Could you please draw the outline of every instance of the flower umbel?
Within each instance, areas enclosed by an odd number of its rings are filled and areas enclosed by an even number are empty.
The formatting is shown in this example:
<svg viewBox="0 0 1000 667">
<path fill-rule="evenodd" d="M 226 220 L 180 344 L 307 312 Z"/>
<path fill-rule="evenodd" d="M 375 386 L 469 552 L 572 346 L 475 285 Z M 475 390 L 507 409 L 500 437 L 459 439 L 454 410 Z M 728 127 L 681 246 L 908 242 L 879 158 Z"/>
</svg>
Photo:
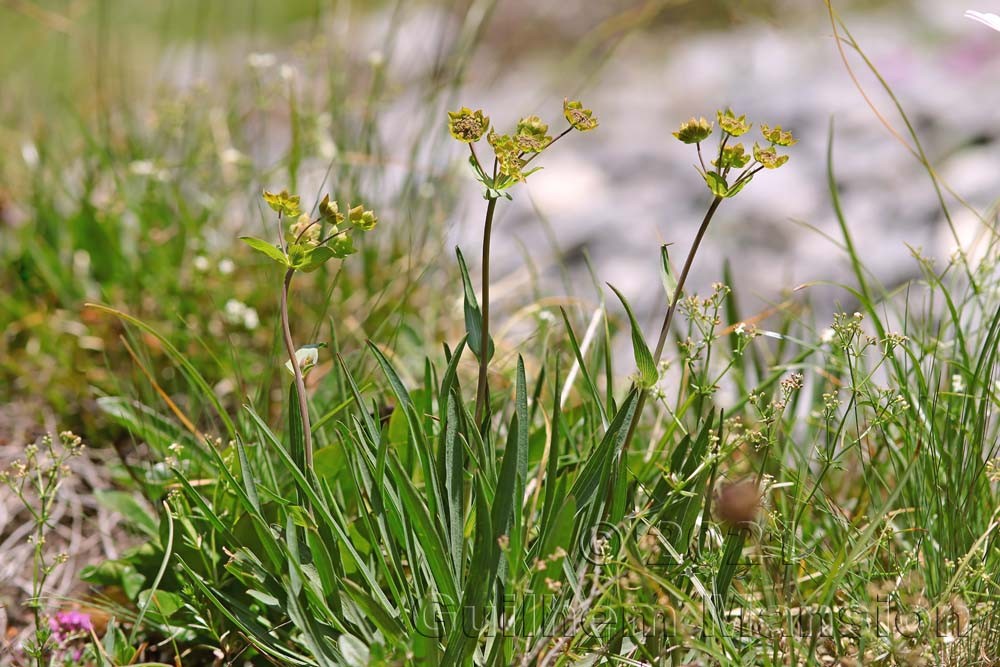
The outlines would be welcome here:
<svg viewBox="0 0 1000 667">
<path fill-rule="evenodd" d="M 713 164 L 722 169 L 736 168 L 738 169 L 744 167 L 750 160 L 751 156 L 745 153 L 745 149 L 741 142 L 732 146 L 728 146 L 723 149 L 719 158 Z"/>
<path fill-rule="evenodd" d="M 785 155 L 778 155 L 774 146 L 762 147 L 755 143 L 753 151 L 754 159 L 767 169 L 775 169 L 781 166 L 788 161 L 789 156 Z"/>
<path fill-rule="evenodd" d="M 491 130 L 487 138 L 496 155 L 500 173 L 505 176 L 518 180 L 524 180 L 524 176 L 521 170 L 525 162 L 521 155 L 521 150 L 516 140 L 508 135 L 500 135 Z"/>
<path fill-rule="evenodd" d="M 679 130 L 673 133 L 674 137 L 686 144 L 695 144 L 703 141 L 712 134 L 713 128 L 713 124 L 703 117 L 697 119 L 693 117 L 688 121 L 682 124 Z"/>
<path fill-rule="evenodd" d="M 761 124 L 760 128 L 763 136 L 773 145 L 788 147 L 796 144 L 797 140 L 793 136 L 791 132 L 783 130 L 779 124 L 773 128 L 766 124 Z"/>
<path fill-rule="evenodd" d="M 753 123 L 747 123 L 745 115 L 737 117 L 731 109 L 727 109 L 725 112 L 721 111 L 716 112 L 720 128 L 727 133 L 734 137 L 738 137 L 748 132 Z"/>
<path fill-rule="evenodd" d="M 589 131 L 595 129 L 598 125 L 598 120 L 594 118 L 592 110 L 583 108 L 582 102 L 578 100 L 569 100 L 568 98 L 564 100 L 564 116 L 573 128 L 582 131 Z"/>
<path fill-rule="evenodd" d="M 300 197 L 297 195 L 290 195 L 287 190 L 283 190 L 279 193 L 274 193 L 264 190 L 263 197 L 265 201 L 272 209 L 280 214 L 290 217 L 295 217 L 300 215 Z"/>
<path fill-rule="evenodd" d="M 753 126 L 744 115 L 736 116 L 731 109 L 717 111 L 717 117 L 722 135 L 712 160 L 703 155 L 705 148 L 701 143 L 712 133 L 713 125 L 703 117 L 693 118 L 681 125 L 679 130 L 673 133 L 676 138 L 685 143 L 697 145 L 698 170 L 712 194 L 719 199 L 735 197 L 760 171 L 777 169 L 788 161 L 788 155 L 779 155 L 777 147 L 793 146 L 796 142 L 791 132 L 784 130 L 779 126 L 760 125 L 761 131 L 769 145 L 762 146 L 755 142 L 750 153 L 742 143 L 729 144 L 729 139 L 745 134 Z"/>
<path fill-rule="evenodd" d="M 449 120 L 449 131 L 454 138 L 465 143 L 472 143 L 478 141 L 486 132 L 490 124 L 489 118 L 484 115 L 482 109 L 474 111 L 463 106 L 460 110 L 453 112 L 448 112 Z"/>
<path fill-rule="evenodd" d="M 546 134 L 548 130 L 548 125 L 537 116 L 532 115 L 521 119 L 518 124 L 515 134 L 515 140 L 521 152 L 530 153 L 537 153 L 544 149 L 553 139 Z"/>
</svg>

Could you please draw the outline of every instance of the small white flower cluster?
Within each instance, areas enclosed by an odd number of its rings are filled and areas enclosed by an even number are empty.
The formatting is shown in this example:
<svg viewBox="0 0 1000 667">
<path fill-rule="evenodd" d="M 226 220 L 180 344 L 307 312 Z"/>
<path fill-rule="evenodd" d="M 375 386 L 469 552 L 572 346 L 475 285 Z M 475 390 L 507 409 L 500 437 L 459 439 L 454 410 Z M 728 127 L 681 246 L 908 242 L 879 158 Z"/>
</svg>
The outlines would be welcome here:
<svg viewBox="0 0 1000 667">
<path fill-rule="evenodd" d="M 226 321 L 234 325 L 241 325 L 246 329 L 251 331 L 256 329 L 260 323 L 259 317 L 257 311 L 253 308 L 236 299 L 229 299 L 226 303 L 224 308 Z"/>
</svg>

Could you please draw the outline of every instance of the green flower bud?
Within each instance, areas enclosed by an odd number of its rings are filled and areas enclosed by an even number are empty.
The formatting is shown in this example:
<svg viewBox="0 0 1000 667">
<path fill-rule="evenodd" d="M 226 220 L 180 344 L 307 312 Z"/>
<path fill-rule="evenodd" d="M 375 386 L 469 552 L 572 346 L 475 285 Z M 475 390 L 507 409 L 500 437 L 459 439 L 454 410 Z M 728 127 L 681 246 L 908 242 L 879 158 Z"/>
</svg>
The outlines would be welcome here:
<svg viewBox="0 0 1000 667">
<path fill-rule="evenodd" d="M 319 208 L 320 215 L 323 220 L 331 224 L 335 225 L 343 221 L 344 217 L 339 211 L 338 202 L 331 200 L 327 194 L 320 203 Z"/>
<path fill-rule="evenodd" d="M 490 124 L 489 118 L 485 117 L 481 109 L 474 112 L 465 106 L 458 111 L 448 112 L 449 120 L 449 132 L 456 140 L 466 143 L 472 143 L 478 141 L 488 129 Z"/>
<path fill-rule="evenodd" d="M 349 214 L 351 223 L 364 231 L 369 231 L 375 228 L 377 222 L 377 218 L 372 210 L 364 210 L 362 204 L 352 208 Z"/>
<path fill-rule="evenodd" d="M 773 128 L 763 123 L 760 129 L 764 138 L 774 145 L 786 147 L 791 146 L 797 143 L 790 131 L 784 131 L 780 125 Z"/>
<path fill-rule="evenodd" d="M 744 115 L 737 117 L 730 109 L 723 112 L 721 111 L 717 112 L 718 121 L 721 129 L 735 138 L 747 133 L 753 124 L 746 122 L 746 116 Z"/>
<path fill-rule="evenodd" d="M 720 157 L 721 158 L 711 163 L 720 169 L 741 168 L 745 166 L 749 163 L 751 156 L 745 153 L 745 147 L 740 143 L 733 146 L 728 146 L 723 149 Z"/>
<path fill-rule="evenodd" d="M 283 190 L 279 193 L 274 193 L 264 190 L 263 197 L 266 203 L 275 211 L 288 217 L 296 217 L 300 215 L 300 197 L 297 195 L 290 195 L 287 190 Z"/>
<path fill-rule="evenodd" d="M 790 156 L 778 154 L 774 146 L 762 147 L 755 143 L 753 151 L 754 159 L 767 169 L 774 169 L 778 168 L 787 162 Z"/>
<path fill-rule="evenodd" d="M 713 133 L 713 124 L 703 117 L 696 119 L 693 116 L 689 121 L 682 123 L 679 130 L 673 133 L 674 137 L 686 144 L 697 144 L 704 140 Z"/>
<path fill-rule="evenodd" d="M 292 241 L 299 239 L 299 242 L 308 245 L 313 245 L 317 244 L 319 240 L 320 228 L 319 224 L 313 224 L 308 214 L 301 214 L 296 222 L 291 225 L 290 230 Z"/>
<path fill-rule="evenodd" d="M 582 102 L 578 100 L 571 101 L 568 98 L 564 100 L 564 115 L 571 126 L 579 131 L 589 131 L 595 129 L 598 125 L 598 120 L 594 118 L 592 110 L 583 108 Z"/>
<path fill-rule="evenodd" d="M 356 252 L 351 235 L 346 233 L 334 237 L 328 244 L 330 249 L 333 253 L 334 257 L 341 259 Z"/>
</svg>

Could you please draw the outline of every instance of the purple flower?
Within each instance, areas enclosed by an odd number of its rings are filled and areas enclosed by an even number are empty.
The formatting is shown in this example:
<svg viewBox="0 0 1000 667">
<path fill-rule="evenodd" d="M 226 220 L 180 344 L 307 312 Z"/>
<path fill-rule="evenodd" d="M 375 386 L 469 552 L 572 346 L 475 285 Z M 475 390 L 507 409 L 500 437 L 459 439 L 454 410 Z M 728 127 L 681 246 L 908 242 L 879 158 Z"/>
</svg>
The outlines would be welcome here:
<svg viewBox="0 0 1000 667">
<path fill-rule="evenodd" d="M 64 641 L 68 638 L 84 633 L 88 633 L 94 628 L 89 614 L 78 611 L 66 611 L 64 612 L 59 612 L 53 617 L 49 619 L 49 626 L 55 639 L 60 642 Z"/>
</svg>

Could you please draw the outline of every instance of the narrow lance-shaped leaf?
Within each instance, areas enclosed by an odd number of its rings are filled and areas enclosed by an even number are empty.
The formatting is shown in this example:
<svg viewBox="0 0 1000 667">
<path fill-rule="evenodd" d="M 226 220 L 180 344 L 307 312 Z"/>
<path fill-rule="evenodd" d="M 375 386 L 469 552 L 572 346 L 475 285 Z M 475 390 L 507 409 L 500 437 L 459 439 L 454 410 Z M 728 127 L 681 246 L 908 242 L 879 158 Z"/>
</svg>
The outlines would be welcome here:
<svg viewBox="0 0 1000 667">
<path fill-rule="evenodd" d="M 630 306 L 622 293 L 613 286 L 609 284 L 622 303 L 630 321 L 632 342 L 636 365 L 639 375 L 639 385 L 644 388 L 651 388 L 658 381 L 658 373 L 655 362 L 642 334 L 641 330 Z"/>
<path fill-rule="evenodd" d="M 661 279 L 667 298 L 672 299 L 676 291 L 677 284 L 677 280 L 669 260 L 668 246 L 665 244 L 661 246 Z"/>
<path fill-rule="evenodd" d="M 469 346 L 478 360 L 481 350 L 482 332 L 482 314 L 471 281 L 466 263 L 460 249 L 456 247 L 456 253 L 464 288 L 464 312 Z M 491 337 L 487 342 L 487 360 L 492 359 L 494 352 L 494 345 Z"/>
</svg>

